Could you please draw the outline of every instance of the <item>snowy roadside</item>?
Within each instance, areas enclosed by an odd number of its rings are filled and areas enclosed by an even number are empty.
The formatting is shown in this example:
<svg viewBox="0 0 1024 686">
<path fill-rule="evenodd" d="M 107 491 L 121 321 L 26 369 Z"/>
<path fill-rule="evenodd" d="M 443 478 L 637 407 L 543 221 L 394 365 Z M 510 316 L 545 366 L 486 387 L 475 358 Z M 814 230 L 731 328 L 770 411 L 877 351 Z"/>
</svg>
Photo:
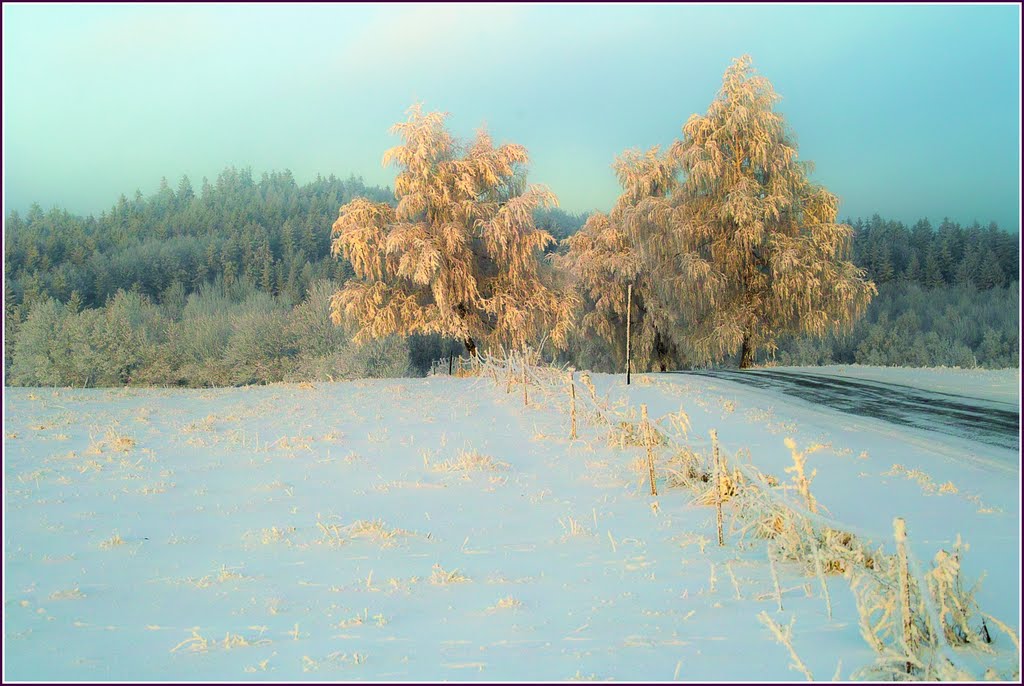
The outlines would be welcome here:
<svg viewBox="0 0 1024 686">
<path fill-rule="evenodd" d="M 830 365 L 815 367 L 768 367 L 771 371 L 785 372 L 789 371 L 801 373 L 840 377 L 908 386 L 919 389 L 958 396 L 964 396 L 1013 405 L 1020 408 L 1021 369 L 1000 369 L 922 368 L 886 367 L 859 365 Z"/>
<path fill-rule="evenodd" d="M 780 564 L 781 613 L 763 544 L 730 537 L 721 549 L 715 543 L 715 509 L 694 504 L 690 493 L 661 481 L 659 497 L 648 496 L 642 446 L 610 447 L 599 427 L 580 421 L 578 441 L 569 441 L 569 415 L 479 379 L 438 378 L 200 391 L 9 389 L 5 411 L 5 677 L 11 679 L 229 679 L 556 680 L 589 677 L 646 680 L 792 680 L 789 656 L 756 617 L 764 610 L 783 626 L 795 616 L 793 646 L 817 680 L 848 674 L 875 659 L 859 632 L 853 597 L 844 578 L 830 576 L 831 621 L 816 579 Z M 709 429 L 716 428 L 723 451 L 785 479 L 791 455 L 783 440 L 830 445 L 808 457 L 814 495 L 834 519 L 878 543 L 891 543 L 893 517 L 906 518 L 913 555 L 924 564 L 961 534 L 971 547 L 963 563 L 968 580 L 987 570 L 978 603 L 1019 632 L 1020 550 L 1019 457 L 1012 452 L 764 396 L 709 379 L 640 375 L 627 390 L 619 377 L 594 375 L 595 390 L 634 409 L 646 403 L 653 421 L 684 409 L 694 449 L 707 450 Z M 1016 659 L 1005 635 L 995 634 L 1004 667 Z"/>
</svg>

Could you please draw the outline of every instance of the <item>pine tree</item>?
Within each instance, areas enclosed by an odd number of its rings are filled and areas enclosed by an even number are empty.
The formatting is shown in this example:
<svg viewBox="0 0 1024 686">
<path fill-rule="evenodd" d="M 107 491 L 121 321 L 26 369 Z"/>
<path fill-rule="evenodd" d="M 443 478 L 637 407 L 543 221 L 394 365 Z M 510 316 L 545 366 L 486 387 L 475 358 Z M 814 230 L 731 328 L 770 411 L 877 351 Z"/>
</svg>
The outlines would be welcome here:
<svg viewBox="0 0 1024 686">
<path fill-rule="evenodd" d="M 630 214 L 633 223 L 654 222 L 662 226 L 664 240 L 650 247 L 657 252 L 653 280 L 673 296 L 664 303 L 685 314 L 687 346 L 706 361 L 718 361 L 740 351 L 742 368 L 752 366 L 758 349 L 774 350 L 778 335 L 805 334 L 820 336 L 849 328 L 864 311 L 876 288 L 848 258 L 853 229 L 837 222 L 838 199 L 826 189 L 809 181 L 810 164 L 797 161 L 797 149 L 781 115 L 773 110 L 778 97 L 767 79 L 754 74 L 749 56 L 735 60 L 725 73 L 722 88 L 705 115 L 692 115 L 683 128 L 683 139 L 673 144 L 668 153 L 677 160 L 686 178 L 669 196 L 643 199 Z"/>
<path fill-rule="evenodd" d="M 260 280 L 260 285 L 261 289 L 268 293 L 276 293 L 274 289 L 274 264 L 268 249 L 264 252 Z"/>
<path fill-rule="evenodd" d="M 183 175 L 179 183 L 176 198 L 177 202 L 180 207 L 186 207 L 190 204 L 194 197 L 194 192 L 189 179 L 187 175 Z"/>
<path fill-rule="evenodd" d="M 977 277 L 977 284 L 980 289 L 985 290 L 1003 285 L 1005 278 L 996 255 L 992 249 L 988 249 L 982 258 Z"/>
<path fill-rule="evenodd" d="M 904 279 L 909 282 L 921 282 L 921 268 L 919 262 L 918 257 L 916 252 L 912 252 L 905 271 L 904 274 Z"/>
<path fill-rule="evenodd" d="M 400 170 L 395 182 L 396 207 L 359 197 L 342 206 L 333 228 L 332 254 L 346 257 L 357 276 L 332 297 L 332 318 L 338 325 L 347 317 L 358 323 L 357 342 L 386 336 L 437 333 L 460 340 L 473 355 L 478 345 L 517 347 L 549 337 L 555 346 L 564 347 L 576 298 L 555 288 L 539 256 L 544 247 L 553 242 L 551 235 L 536 228 L 532 214 L 536 208 L 555 204 L 555 197 L 542 186 L 525 186 L 526 149 L 513 143 L 496 147 L 485 130 L 480 130 L 473 141 L 465 145 L 453 138 L 444 125 L 446 113 L 424 113 L 419 105 L 410 108 L 408 120 L 391 128 L 403 142 L 385 153 L 384 164 L 395 163 Z"/>
<path fill-rule="evenodd" d="M 926 252 L 922 270 L 922 277 L 924 285 L 928 288 L 937 288 L 943 286 L 945 283 L 939 260 L 937 256 L 937 250 L 930 246 Z"/>
<path fill-rule="evenodd" d="M 9 370 L 13 358 L 14 348 L 21 322 L 21 313 L 22 309 L 17 303 L 14 290 L 9 280 L 5 278 L 4 283 L 4 313 L 3 317 L 4 323 L 4 370 Z"/>
<path fill-rule="evenodd" d="M 70 314 L 76 314 L 82 310 L 83 304 L 83 300 L 81 295 L 78 290 L 73 290 L 65 306 L 66 311 Z"/>
</svg>

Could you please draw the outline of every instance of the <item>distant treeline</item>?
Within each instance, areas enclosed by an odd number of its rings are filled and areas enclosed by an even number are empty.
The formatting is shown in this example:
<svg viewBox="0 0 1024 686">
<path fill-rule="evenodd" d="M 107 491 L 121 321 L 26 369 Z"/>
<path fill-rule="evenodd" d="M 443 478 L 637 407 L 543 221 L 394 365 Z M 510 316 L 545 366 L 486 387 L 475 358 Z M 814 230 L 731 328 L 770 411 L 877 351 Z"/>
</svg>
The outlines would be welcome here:
<svg viewBox="0 0 1024 686">
<path fill-rule="evenodd" d="M 869 221 L 857 220 L 851 223 L 855 231 L 852 254 L 853 261 L 868 272 L 868 276 L 879 286 L 894 281 L 915 283 L 926 288 L 949 286 L 972 286 L 982 290 L 1009 285 L 1019 280 L 1019 236 L 1002 231 L 993 222 L 985 228 L 976 223 L 966 228 L 945 219 L 935 230 L 927 219 L 919 221 L 910 229 L 900 222 L 884 220 L 875 214 Z"/>
<path fill-rule="evenodd" d="M 899 222 L 883 220 L 876 215 L 867 221 L 854 220 L 853 262 L 866 270 L 879 289 L 866 314 L 847 336 L 828 336 L 824 339 L 792 338 L 783 341 L 773 359 L 779 363 L 810 365 L 849 363 L 890 366 L 978 366 L 999 368 L 1019 366 L 1019 236 L 1000 230 L 995 224 L 964 227 L 946 220 L 935 230 L 926 219 L 909 228 Z"/>
<path fill-rule="evenodd" d="M 346 328 L 334 328 L 327 320 L 329 293 L 352 274 L 348 263 L 330 255 L 330 229 L 341 205 L 358 196 L 393 203 L 389 189 L 365 186 L 360 179 L 320 178 L 300 186 L 289 172 L 265 174 L 256 182 L 249 170 L 228 168 L 196 193 L 186 177 L 173 189 L 166 181 L 149 197 L 122 198 L 107 212 L 88 218 L 34 206 L 24 217 L 13 211 L 5 219 L 5 364 L 11 384 L 100 385 L 124 384 L 216 385 L 422 372 L 434 358 L 462 349 L 458 344 L 432 337 L 353 347 Z M 876 217 L 854 221 L 853 259 L 880 288 L 865 317 L 848 336 L 782 340 L 773 360 L 787 364 L 852 363 L 925 366 L 942 365 L 1003 367 L 1018 365 L 1018 237 L 993 225 L 964 227 L 946 220 L 934 229 L 925 219 L 911 227 Z M 587 217 L 551 209 L 538 212 L 537 223 L 561 240 L 580 229 Z M 579 366 L 606 367 L 608 357 L 597 342 L 578 340 L 567 356 Z"/>
<path fill-rule="evenodd" d="M 114 386 L 130 384 L 172 386 L 230 386 L 286 381 L 311 381 L 422 374 L 431 361 L 448 351 L 437 338 L 381 339 L 362 345 L 351 344 L 351 327 L 335 327 L 329 319 L 329 298 L 339 285 L 327 280 L 314 281 L 304 299 L 293 303 L 287 295 L 274 296 L 260 290 L 245 277 L 229 285 L 220 277 L 187 296 L 181 288 L 173 288 L 158 304 L 137 291 L 119 291 L 100 308 L 83 309 L 48 298 L 36 304 L 18 328 L 10 351 L 9 382 L 13 385 L 46 386 Z"/>
<path fill-rule="evenodd" d="M 137 292 L 158 301 L 168 289 L 196 292 L 205 284 L 221 278 L 229 287 L 238 280 L 249 280 L 262 291 L 301 300 L 312 283 L 319 279 L 345 280 L 352 272 L 345 261 L 330 256 L 330 230 L 341 205 L 360 195 L 375 201 L 395 203 L 390 189 L 364 185 L 359 178 L 322 177 L 299 186 L 290 172 L 264 174 L 255 182 L 250 170 L 227 168 L 212 184 L 205 181 L 197 195 L 187 177 L 183 177 L 174 191 L 165 179 L 156 193 L 147 198 L 137 191 L 132 201 L 122 196 L 111 209 L 97 217 L 82 217 L 57 209 L 45 212 L 35 204 L 24 217 L 13 211 L 5 218 L 5 283 L 15 304 L 30 306 L 46 298 L 75 302 L 83 308 L 99 307 L 120 290 Z M 586 215 L 573 215 L 557 209 L 544 210 L 537 220 L 559 240 L 581 227 Z"/>
<path fill-rule="evenodd" d="M 174 191 L 164 179 L 156 193 L 146 199 L 137 191 L 132 201 L 122 196 L 112 208 L 97 218 L 76 216 L 56 209 L 45 212 L 34 205 L 24 218 L 13 212 L 6 219 L 5 258 L 8 282 L 16 302 L 29 305 L 48 297 L 64 302 L 73 299 L 85 308 L 99 307 L 120 290 L 132 290 L 158 300 L 167 289 L 184 289 L 186 295 L 219 278 L 229 285 L 246 278 L 268 293 L 284 293 L 299 300 L 313 281 L 326 278 L 345 279 L 346 264 L 329 257 L 329 229 L 341 204 L 360 194 L 382 200 L 391 197 L 387 189 L 366 186 L 356 178 L 342 180 L 332 176 L 298 186 L 290 172 L 264 174 L 257 183 L 249 170 L 228 168 L 212 184 L 205 181 L 197 194 L 187 177 L 182 179 Z"/>
</svg>

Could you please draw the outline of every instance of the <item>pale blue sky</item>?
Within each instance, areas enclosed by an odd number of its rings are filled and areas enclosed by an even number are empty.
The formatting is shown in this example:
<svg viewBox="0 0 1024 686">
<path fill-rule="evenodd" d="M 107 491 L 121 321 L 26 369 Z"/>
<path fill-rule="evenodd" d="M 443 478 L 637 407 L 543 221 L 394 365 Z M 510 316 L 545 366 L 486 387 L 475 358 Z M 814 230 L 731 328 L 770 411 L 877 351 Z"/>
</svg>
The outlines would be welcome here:
<svg viewBox="0 0 1024 686">
<path fill-rule="evenodd" d="M 360 175 L 370 184 L 390 184 L 395 171 L 380 167 L 381 153 L 396 142 L 386 131 L 414 101 L 452 113 L 451 127 L 465 136 L 485 121 L 496 140 L 523 143 L 532 155 L 531 180 L 549 185 L 567 210 L 609 209 L 619 192 L 610 163 L 622 149 L 671 143 L 691 113 L 706 110 L 731 59 L 746 52 L 783 97 L 779 107 L 798 136 L 801 158 L 816 162 L 816 179 L 842 198 L 842 217 L 880 215 L 910 222 L 922 216 L 997 223 L 1019 230 L 1020 134 L 1019 7 L 967 6 L 416 5 L 153 5 L 147 6 L 3 5 L 4 188 L 6 207 L 23 211 L 33 201 L 82 213 L 109 209 L 120 193 L 154 192 L 162 175 L 173 183 L 188 173 L 195 187 L 228 165 L 251 166 L 255 172 L 291 169 L 300 183 L 317 174 Z"/>
</svg>

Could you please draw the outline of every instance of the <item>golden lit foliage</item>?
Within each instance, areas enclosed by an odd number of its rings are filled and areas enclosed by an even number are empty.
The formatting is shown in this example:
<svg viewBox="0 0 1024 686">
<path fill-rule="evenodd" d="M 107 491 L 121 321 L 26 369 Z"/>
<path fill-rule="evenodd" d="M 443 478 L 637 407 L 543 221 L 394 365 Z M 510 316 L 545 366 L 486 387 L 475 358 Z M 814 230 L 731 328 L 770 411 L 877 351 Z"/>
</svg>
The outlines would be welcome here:
<svg viewBox="0 0 1024 686">
<path fill-rule="evenodd" d="M 652 197 L 663 197 L 677 186 L 678 166 L 655 147 L 644 153 L 630 149 L 618 157 L 613 165 L 623 191 L 610 214 L 596 213 L 591 215 L 582 229 L 565 241 L 569 252 L 556 258 L 560 267 L 574 277 L 586 303 L 587 311 L 582 320 L 582 331 L 592 331 L 611 343 L 618 360 L 624 359 L 627 307 L 627 284 L 632 284 L 631 347 L 634 368 L 644 370 L 657 367 L 663 370 L 679 362 L 679 347 L 676 337 L 680 329 L 677 310 L 656 297 L 651 268 L 644 258 L 643 243 L 657 241 L 660 227 L 650 222 L 633 221 L 628 227 L 625 220 L 642 200 Z"/>
<path fill-rule="evenodd" d="M 350 260 L 357 278 L 348 282 L 332 299 L 332 317 L 337 325 L 349 317 L 358 324 L 357 341 L 387 336 L 436 333 L 462 340 L 472 354 L 478 343 L 520 347 L 546 336 L 558 347 L 564 347 L 576 300 L 574 295 L 562 293 L 553 284 L 551 270 L 540 260 L 541 251 L 555 240 L 534 224 L 534 209 L 556 204 L 555 196 L 543 187 L 525 184 L 526 149 L 516 144 L 495 145 L 484 129 L 469 144 L 456 141 L 444 127 L 445 113 L 424 113 L 419 105 L 410 108 L 408 120 L 391 128 L 403 142 L 385 153 L 383 162 L 400 167 L 395 182 L 396 208 L 358 198 L 341 207 L 333 229 L 332 253 Z"/>
<path fill-rule="evenodd" d="M 634 316 L 640 365 L 684 352 L 690 363 L 715 363 L 741 350 L 741 365 L 750 366 L 758 349 L 773 350 L 780 333 L 822 335 L 849 327 L 864 311 L 876 288 L 848 258 L 853 229 L 837 222 L 838 198 L 808 179 L 810 164 L 797 161 L 797 149 L 781 115 L 773 110 L 778 97 L 767 79 L 754 74 L 749 56 L 736 59 L 725 73 L 722 88 L 705 115 L 692 115 L 683 128 L 683 137 L 664 154 L 628 151 L 615 164 L 624 192 L 609 216 L 595 215 L 578 235 L 570 239 L 565 267 L 576 272 L 581 289 L 593 306 L 583 323 L 611 341 L 624 328 L 625 284 L 632 283 L 641 308 Z"/>
<path fill-rule="evenodd" d="M 677 291 L 680 304 L 694 315 L 690 335 L 694 348 L 709 362 L 742 350 L 742 366 L 751 365 L 757 349 L 774 349 L 776 338 L 783 333 L 821 335 L 849 327 L 864 311 L 876 288 L 848 258 L 853 229 L 837 222 L 838 199 L 826 189 L 809 181 L 810 164 L 797 161 L 797 147 L 774 105 L 779 98 L 766 78 L 754 74 L 748 55 L 735 60 L 724 75 L 722 88 L 705 115 L 692 115 L 683 128 L 683 139 L 674 143 L 668 154 L 680 163 L 685 179 L 668 203 L 655 198 L 638 208 L 639 222 L 651 216 L 668 221 L 667 233 L 672 239 L 661 247 L 677 258 L 658 261 L 658 266 L 680 266 L 687 286 Z"/>
</svg>

